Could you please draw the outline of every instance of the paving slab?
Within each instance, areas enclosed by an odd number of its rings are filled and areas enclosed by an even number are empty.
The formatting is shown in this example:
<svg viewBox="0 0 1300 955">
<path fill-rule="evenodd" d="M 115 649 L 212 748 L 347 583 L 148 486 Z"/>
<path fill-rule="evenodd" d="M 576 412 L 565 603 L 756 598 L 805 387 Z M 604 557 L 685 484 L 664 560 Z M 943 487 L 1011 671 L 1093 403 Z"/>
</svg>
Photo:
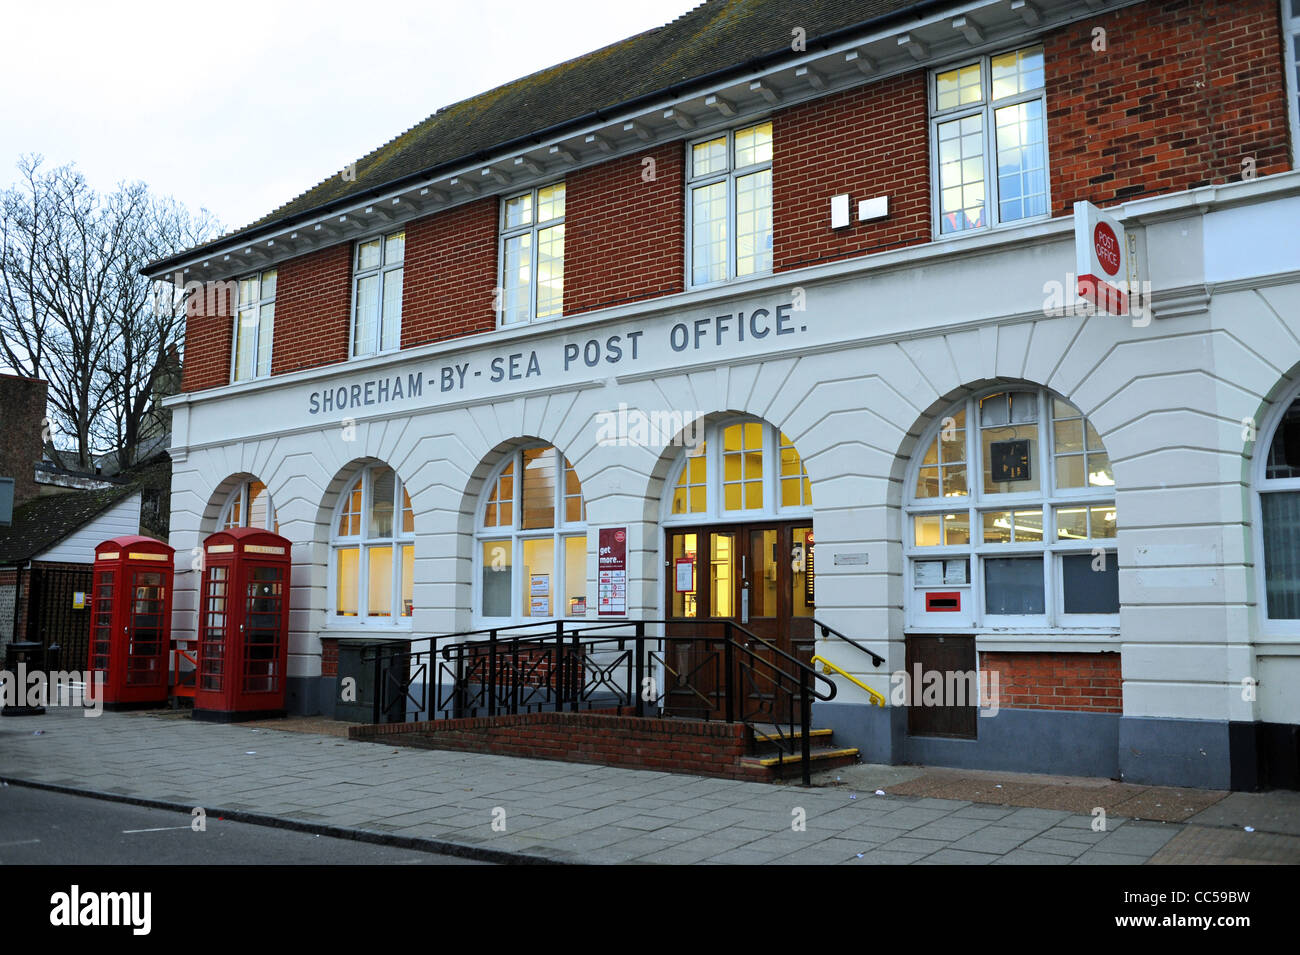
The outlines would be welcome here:
<svg viewBox="0 0 1300 955">
<path fill-rule="evenodd" d="M 925 783 L 928 771 L 896 766 L 848 784 L 848 766 L 833 786 L 808 788 L 541 760 L 401 747 L 341 739 L 319 724 L 246 726 L 197 723 L 180 717 L 114 713 L 86 720 L 79 711 L 52 709 L 45 716 L 24 718 L 22 731 L 0 730 L 0 774 L 11 780 L 222 812 L 235 811 L 252 820 L 351 830 L 366 838 L 416 838 L 475 851 L 493 849 L 561 862 L 614 863 L 834 864 L 1141 863 L 1164 853 L 1173 862 L 1221 856 L 1235 861 L 1288 861 L 1300 838 L 1261 832 L 1249 843 L 1195 834 L 1180 824 L 1133 823 L 1112 813 L 1107 833 L 1093 833 L 1091 816 L 1059 808 L 981 802 L 948 780 Z M 1216 809 L 1225 823 L 1249 811 L 1284 829 L 1300 811 L 1288 803 L 1232 800 Z M 872 777 L 915 788 L 913 792 L 882 795 L 858 783 Z M 1051 777 L 1018 781 L 1015 798 L 1051 789 Z M 1105 783 L 1057 787 L 1077 795 L 1108 791 Z M 505 810 L 505 832 L 492 829 L 497 807 Z"/>
</svg>

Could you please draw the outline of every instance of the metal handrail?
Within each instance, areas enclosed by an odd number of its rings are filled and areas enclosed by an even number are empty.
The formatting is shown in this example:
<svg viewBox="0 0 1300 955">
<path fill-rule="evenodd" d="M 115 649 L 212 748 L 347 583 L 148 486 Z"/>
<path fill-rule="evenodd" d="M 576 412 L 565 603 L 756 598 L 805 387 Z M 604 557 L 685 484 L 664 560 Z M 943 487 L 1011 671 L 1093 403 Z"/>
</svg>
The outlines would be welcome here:
<svg viewBox="0 0 1300 955">
<path fill-rule="evenodd" d="M 816 655 L 811 659 L 815 663 L 821 663 L 825 672 L 834 672 L 846 678 L 861 688 L 868 694 L 872 704 L 881 707 L 885 706 L 885 697 L 881 694 L 840 667 L 820 655 Z"/>
<path fill-rule="evenodd" d="M 483 635 L 494 637 L 499 632 L 528 629 L 529 633 L 508 637 L 504 643 L 517 642 L 536 638 L 573 637 L 592 632 L 635 626 L 680 624 L 685 621 L 663 619 L 633 620 L 572 626 L 563 618 L 553 618 L 536 622 L 470 630 L 410 639 L 411 644 L 428 641 L 432 652 L 437 653 L 438 641 L 456 639 L 462 642 L 441 648 L 443 659 L 449 659 L 448 652 L 462 643 L 464 637 Z M 824 702 L 833 699 L 837 691 L 836 685 L 811 667 L 740 625 L 726 619 L 689 621 L 693 623 L 706 623 L 715 622 L 726 626 L 761 644 L 796 667 L 806 670 L 830 689 L 829 695 L 823 695 L 814 688 L 813 695 Z M 731 639 L 725 637 L 672 636 L 665 634 L 658 637 L 645 636 L 644 639 L 689 642 L 705 639 Z M 367 655 L 373 650 L 378 654 L 380 647 L 363 648 L 361 660 L 373 663 L 374 657 Z M 876 657 L 876 666 L 884 659 Z M 410 654 L 421 652 L 411 649 Z M 768 663 L 773 669 L 777 669 L 774 664 Z M 625 639 L 634 639 L 631 634 Z"/>
<path fill-rule="evenodd" d="M 566 646 L 596 648 L 598 644 L 616 644 L 621 652 L 629 642 L 637 644 L 637 683 L 628 687 L 628 702 L 641 712 L 643 698 L 635 693 L 645 666 L 645 641 L 652 641 L 665 648 L 672 643 L 720 642 L 727 675 L 724 705 L 728 722 L 737 721 L 754 727 L 761 719 L 745 710 L 742 697 L 739 715 L 734 708 L 737 701 L 730 674 L 733 665 L 745 666 L 755 675 L 761 666 L 770 670 L 774 693 L 780 693 L 789 699 L 792 737 L 797 710 L 802 752 L 803 783 L 810 783 L 809 735 L 812 700 L 831 701 L 839 691 L 836 682 L 739 624 L 726 620 L 688 622 L 720 625 L 723 629 L 722 636 L 646 634 L 647 625 L 666 626 L 687 622 L 679 620 L 631 620 L 571 626 L 562 617 L 549 620 L 416 638 L 413 642 L 428 642 L 428 650 L 393 652 L 389 646 L 364 647 L 360 657 L 375 666 L 374 720 L 381 723 L 388 697 L 388 684 L 409 698 L 409 681 L 394 680 L 391 672 L 381 676 L 381 661 L 385 656 L 416 661 L 427 653 L 431 662 L 437 656 L 461 669 L 470 651 L 484 647 L 488 652 L 486 679 L 489 715 L 494 715 L 497 705 L 497 675 L 499 662 L 516 660 L 522 643 L 540 642 L 561 652 Z M 738 633 L 770 650 L 775 657 L 770 660 L 736 638 Z M 582 641 L 581 637 L 595 632 L 633 628 L 633 633 L 615 634 Z M 569 693 L 557 686 L 553 692 L 556 709 L 562 709 Z M 518 686 L 513 687 L 513 698 L 506 705 L 511 711 L 519 705 Z M 497 640 L 500 631 L 529 631 Z M 581 703 L 581 690 L 569 703 L 575 711 Z M 747 665 L 734 660 L 736 650 L 746 655 Z M 783 659 L 793 665 L 792 673 L 777 664 Z M 438 643 L 443 640 L 457 640 L 439 651 Z M 463 638 L 487 634 L 488 640 L 464 640 Z M 827 689 L 822 693 L 815 685 L 819 680 Z"/>
<path fill-rule="evenodd" d="M 821 630 L 823 639 L 833 635 L 846 642 L 872 657 L 873 664 L 878 667 L 885 662 L 885 658 L 864 646 L 860 643 L 832 627 L 812 617 L 812 623 Z"/>
</svg>

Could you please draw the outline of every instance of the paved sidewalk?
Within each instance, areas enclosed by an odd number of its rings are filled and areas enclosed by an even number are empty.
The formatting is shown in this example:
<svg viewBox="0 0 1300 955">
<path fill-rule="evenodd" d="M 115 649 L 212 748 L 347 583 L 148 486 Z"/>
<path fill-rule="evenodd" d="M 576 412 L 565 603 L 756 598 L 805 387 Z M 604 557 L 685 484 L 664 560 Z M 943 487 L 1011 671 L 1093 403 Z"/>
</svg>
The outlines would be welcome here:
<svg viewBox="0 0 1300 955">
<path fill-rule="evenodd" d="M 1110 817 L 1105 832 L 1091 831 L 1092 817 L 1061 810 L 973 804 L 967 800 L 854 792 L 846 788 L 814 789 L 498 756 L 400 748 L 312 734 L 117 712 L 86 719 L 79 710 L 52 709 L 44 716 L 0 719 L 0 777 L 192 808 L 302 826 L 321 827 L 470 853 L 504 851 L 536 860 L 597 863 L 904 864 L 1144 864 L 1188 826 Z"/>
</svg>

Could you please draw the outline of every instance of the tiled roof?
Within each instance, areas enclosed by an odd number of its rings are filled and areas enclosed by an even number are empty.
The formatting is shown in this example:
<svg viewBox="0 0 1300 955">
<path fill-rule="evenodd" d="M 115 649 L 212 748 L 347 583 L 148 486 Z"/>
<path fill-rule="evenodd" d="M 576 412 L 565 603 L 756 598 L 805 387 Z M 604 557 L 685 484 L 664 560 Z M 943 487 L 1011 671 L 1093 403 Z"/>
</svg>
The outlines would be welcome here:
<svg viewBox="0 0 1300 955">
<path fill-rule="evenodd" d="M 214 247 L 248 237 L 266 227 L 374 192 L 413 177 L 486 159 L 493 152 L 556 129 L 669 93 L 683 93 L 693 86 L 797 55 L 792 50 L 792 29 L 805 29 L 808 50 L 830 36 L 850 32 L 902 13 L 946 5 L 934 0 L 803 0 L 797 6 L 781 0 L 708 0 L 672 22 L 438 110 L 435 114 L 355 162 L 355 181 L 336 174 L 252 224 L 198 248 Z M 150 269 L 160 269 L 181 256 L 151 264 Z"/>
<path fill-rule="evenodd" d="M 71 491 L 39 496 L 15 508 L 11 526 L 0 527 L 0 566 L 23 563 L 51 548 L 118 502 L 140 490 L 133 484 L 91 491 Z"/>
</svg>

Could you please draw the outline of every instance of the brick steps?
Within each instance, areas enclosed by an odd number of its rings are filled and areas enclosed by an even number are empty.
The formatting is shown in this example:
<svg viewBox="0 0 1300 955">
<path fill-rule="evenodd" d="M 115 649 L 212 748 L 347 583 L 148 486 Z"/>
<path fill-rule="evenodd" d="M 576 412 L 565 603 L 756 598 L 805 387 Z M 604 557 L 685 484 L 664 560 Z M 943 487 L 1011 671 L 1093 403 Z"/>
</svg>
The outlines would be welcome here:
<svg viewBox="0 0 1300 955">
<path fill-rule="evenodd" d="M 350 727 L 349 738 L 419 748 L 464 751 L 763 781 L 785 778 L 800 773 L 799 732 L 779 734 L 775 726 L 759 726 L 752 732 L 745 724 L 630 716 L 616 711 L 534 713 L 395 724 L 361 724 Z M 813 759 L 818 770 L 857 762 L 859 750 L 833 746 L 831 729 L 814 729 L 809 732 Z"/>
<path fill-rule="evenodd" d="M 803 730 L 779 730 L 774 726 L 760 726 L 753 729 L 750 755 L 743 757 L 740 762 L 751 774 L 751 778 L 782 779 L 801 774 Z M 833 730 L 826 728 L 809 729 L 811 770 L 815 771 L 855 764 L 861 759 L 858 748 L 836 746 L 833 742 Z"/>
</svg>

